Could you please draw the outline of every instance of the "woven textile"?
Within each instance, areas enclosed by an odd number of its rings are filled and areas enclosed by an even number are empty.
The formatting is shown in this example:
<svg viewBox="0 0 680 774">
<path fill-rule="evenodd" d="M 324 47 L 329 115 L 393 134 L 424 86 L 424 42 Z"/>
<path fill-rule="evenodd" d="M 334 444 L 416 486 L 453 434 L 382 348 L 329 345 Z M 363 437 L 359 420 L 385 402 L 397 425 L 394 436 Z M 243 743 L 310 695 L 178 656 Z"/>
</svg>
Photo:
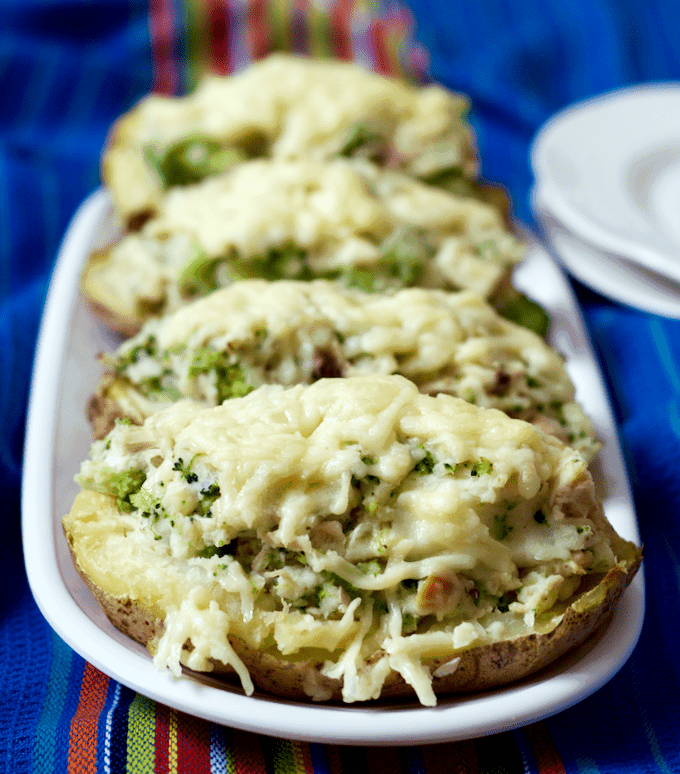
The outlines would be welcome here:
<svg viewBox="0 0 680 774">
<path fill-rule="evenodd" d="M 49 628 L 32 599 L 23 569 L 19 525 L 19 493 L 24 423 L 33 349 L 44 296 L 60 240 L 78 204 L 99 184 L 98 161 L 110 122 L 151 89 L 175 95 L 190 89 L 204 71 L 230 72 L 276 48 L 356 59 L 368 66 L 416 81 L 431 78 L 472 96 L 472 115 L 486 177 L 504 183 L 513 197 L 516 215 L 530 224 L 528 146 L 536 130 L 556 109 L 589 96 L 632 83 L 680 78 L 680 6 L 676 0 L 514 0 L 413 0 L 407 4 L 345 0 L 203 0 L 190 4 L 179 0 L 5 0 L 0 5 L 0 343 L 0 486 L 5 498 L 2 538 L 0 617 L 0 772 L 188 772 L 376 774 L 395 772 L 525 772 L 590 774 L 680 771 L 680 679 L 677 610 L 680 605 L 680 397 L 680 322 L 625 309 L 575 285 L 609 386 L 630 471 L 646 557 L 647 608 L 639 646 L 622 670 L 593 696 L 551 718 L 486 738 L 442 745 L 379 749 L 293 742 L 237 731 L 184 715 L 138 695 L 104 675 L 68 648 Z"/>
</svg>

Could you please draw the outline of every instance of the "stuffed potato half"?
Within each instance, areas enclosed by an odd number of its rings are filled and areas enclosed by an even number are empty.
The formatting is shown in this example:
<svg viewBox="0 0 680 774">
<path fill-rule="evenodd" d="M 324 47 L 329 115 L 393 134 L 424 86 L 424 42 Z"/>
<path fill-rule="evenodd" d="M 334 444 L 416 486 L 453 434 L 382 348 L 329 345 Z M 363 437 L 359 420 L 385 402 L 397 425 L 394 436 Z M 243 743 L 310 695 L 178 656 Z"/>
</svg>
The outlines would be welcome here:
<svg viewBox="0 0 680 774">
<path fill-rule="evenodd" d="M 207 75 L 193 92 L 185 97 L 147 96 L 114 123 L 102 159 L 102 176 L 122 220 L 133 227 L 157 211 L 167 191 L 202 181 L 246 160 L 255 158 L 298 159 L 364 158 L 415 177 L 484 197 L 488 189 L 474 181 L 479 167 L 471 127 L 467 120 L 468 100 L 437 85 L 420 87 L 366 70 L 352 62 L 316 59 L 276 53 L 230 76 Z"/>
<path fill-rule="evenodd" d="M 416 695 L 424 705 L 434 705 L 439 694 L 493 687 L 530 675 L 579 643 L 604 622 L 640 564 L 641 550 L 617 536 L 605 518 L 583 457 L 528 424 L 449 396 L 427 397 L 401 376 L 321 380 L 308 387 L 265 386 L 213 409 L 185 401 L 151 417 L 141 426 L 119 424 L 104 440 L 95 442 L 78 478 L 83 489 L 63 523 L 76 566 L 115 625 L 147 646 L 161 668 L 236 672 L 248 694 L 255 686 L 283 696 L 352 702 L 394 695 Z"/>
<path fill-rule="evenodd" d="M 373 294 L 321 280 L 311 282 L 244 280 L 186 305 L 172 315 L 148 321 L 140 332 L 113 352 L 100 355 L 106 371 L 88 405 L 88 416 L 97 438 L 109 432 L 116 418 L 126 417 L 136 422 L 180 398 L 189 398 L 210 406 L 245 394 L 262 384 L 308 384 L 322 377 L 401 374 L 415 383 L 423 394 L 447 393 L 534 423 L 582 452 L 589 460 L 601 446 L 594 428 L 575 398 L 575 390 L 560 354 L 535 333 L 500 316 L 488 303 L 472 292 L 453 293 L 419 288 L 404 289 L 388 294 Z"/>
<path fill-rule="evenodd" d="M 322 278 L 377 293 L 412 286 L 471 290 L 490 300 L 504 315 L 546 328 L 546 314 L 511 286 L 511 272 L 524 258 L 525 248 L 492 206 L 435 188 L 397 172 L 383 170 L 365 161 L 338 159 L 326 162 L 259 159 L 239 164 L 228 171 L 194 185 L 169 191 L 158 211 L 140 231 L 124 233 L 118 241 L 89 255 L 81 276 L 81 289 L 86 299 L 105 322 L 126 335 L 136 332 L 147 319 L 171 312 L 191 300 L 239 280 L 250 278 L 301 280 Z"/>
</svg>

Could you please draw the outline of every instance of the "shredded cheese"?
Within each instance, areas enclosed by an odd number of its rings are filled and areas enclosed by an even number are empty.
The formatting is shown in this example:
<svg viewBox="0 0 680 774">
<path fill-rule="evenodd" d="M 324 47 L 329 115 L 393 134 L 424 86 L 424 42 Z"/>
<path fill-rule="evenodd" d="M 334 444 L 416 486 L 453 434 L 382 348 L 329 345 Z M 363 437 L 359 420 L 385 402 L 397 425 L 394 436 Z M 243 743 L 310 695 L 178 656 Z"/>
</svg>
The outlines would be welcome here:
<svg viewBox="0 0 680 774">
<path fill-rule="evenodd" d="M 583 577 L 615 565 L 611 531 L 600 508 L 583 456 L 525 423 L 449 396 L 428 397 L 402 376 L 322 379 L 309 386 L 266 386 L 214 408 L 183 401 L 149 417 L 142 426 L 118 424 L 105 439 L 95 442 L 78 478 L 83 490 L 65 523 L 76 547 L 86 540 L 85 568 L 105 590 L 119 589 L 121 568 L 127 568 L 124 592 L 165 621 L 164 633 L 155 646 L 155 662 L 178 673 L 182 665 L 209 671 L 216 661 L 234 668 L 248 693 L 253 679 L 229 642 L 234 635 L 254 650 L 265 648 L 282 658 L 316 663 L 317 675 L 302 680 L 316 699 L 327 694 L 329 680 L 339 682 L 345 702 L 376 698 L 389 674 L 398 672 L 427 706 L 435 703 L 429 661 L 444 658 L 451 666 L 458 650 L 527 632 L 541 616 L 554 617 L 553 606 L 577 589 Z"/>
</svg>

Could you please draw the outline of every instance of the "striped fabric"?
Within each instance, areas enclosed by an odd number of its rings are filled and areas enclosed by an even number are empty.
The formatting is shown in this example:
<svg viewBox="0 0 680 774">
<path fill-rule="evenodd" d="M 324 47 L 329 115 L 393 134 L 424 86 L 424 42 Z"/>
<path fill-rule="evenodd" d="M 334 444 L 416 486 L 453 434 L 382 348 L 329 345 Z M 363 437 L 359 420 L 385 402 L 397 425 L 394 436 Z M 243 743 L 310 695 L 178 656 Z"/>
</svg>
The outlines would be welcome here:
<svg viewBox="0 0 680 774">
<path fill-rule="evenodd" d="M 153 89 L 159 93 L 180 94 L 192 88 L 204 72 L 228 74 L 275 50 L 292 51 L 297 53 L 357 60 L 379 72 L 417 81 L 422 79 L 426 66 L 426 53 L 412 41 L 412 17 L 405 7 L 393 2 L 370 3 L 365 0 L 342 0 L 336 3 L 316 3 L 311 0 L 244 0 L 240 1 L 204 0 L 180 5 L 174 0 L 150 0 L 150 25 L 154 72 Z"/>
<path fill-rule="evenodd" d="M 0 374 L 0 491 L 4 493 L 0 610 L 0 772 L 131 772 L 212 772 L 242 774 L 442 774 L 449 772 L 572 774 L 668 773 L 680 771 L 680 672 L 677 655 L 680 633 L 676 612 L 680 602 L 680 323 L 620 307 L 575 285 L 610 388 L 631 473 L 646 555 L 647 613 L 639 645 L 621 672 L 595 695 L 549 719 L 486 738 L 431 746 L 379 748 L 310 744 L 250 734 L 199 720 L 155 703 L 107 677 L 68 648 L 48 627 L 31 598 L 22 565 L 19 528 L 19 491 L 23 429 L 32 353 L 44 294 L 60 239 L 79 202 L 98 185 L 98 159 L 110 123 L 150 89 L 176 95 L 191 89 L 203 72 L 232 72 L 275 47 L 355 59 L 378 70 L 417 81 L 430 77 L 472 96 L 474 120 L 486 176 L 507 184 L 519 216 L 529 223 L 527 150 L 534 131 L 558 108 L 596 93 L 635 82 L 680 78 L 680 17 L 677 0 L 478 0 L 412 0 L 406 5 L 389 0 L 201 0 L 4 0 L 0 5 Z"/>
<path fill-rule="evenodd" d="M 534 724 L 514 733 L 508 732 L 494 736 L 492 745 L 483 740 L 406 748 L 349 747 L 285 740 L 230 729 L 191 717 L 141 696 L 113 681 L 76 655 L 52 634 L 52 668 L 40 715 L 39 733 L 36 737 L 32 760 L 33 771 L 42 774 L 90 774 L 96 772 L 128 772 L 132 774 L 195 774 L 199 773 L 224 774 L 341 774 L 347 772 L 378 774 L 460 771 L 469 774 L 494 771 L 520 774 L 527 770 L 557 774 L 564 769 L 549 732 L 543 723 Z"/>
</svg>

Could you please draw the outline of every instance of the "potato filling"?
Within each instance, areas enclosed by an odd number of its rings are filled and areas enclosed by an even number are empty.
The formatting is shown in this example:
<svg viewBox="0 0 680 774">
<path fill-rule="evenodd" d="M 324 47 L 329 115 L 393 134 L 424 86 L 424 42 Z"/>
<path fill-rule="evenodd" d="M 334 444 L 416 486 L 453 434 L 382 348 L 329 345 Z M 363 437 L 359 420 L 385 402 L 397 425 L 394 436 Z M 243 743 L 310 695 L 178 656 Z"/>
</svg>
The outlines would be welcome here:
<svg viewBox="0 0 680 774">
<path fill-rule="evenodd" d="M 184 400 L 148 419 L 142 427 L 119 422 L 105 439 L 95 442 L 78 478 L 81 488 L 112 497 L 124 525 L 121 545 L 135 546 L 154 555 L 139 591 L 152 581 L 162 590 L 152 604 L 161 609 L 167 628 L 156 649 L 157 662 L 178 671 L 181 663 L 208 671 L 214 658 L 233 665 L 251 691 L 240 659 L 228 647 L 227 633 L 285 659 L 314 654 L 321 678 L 341 681 L 345 701 L 376 698 L 389 671 L 398 671 L 426 705 L 436 702 L 425 660 L 477 644 L 518 636 L 560 618 L 567 600 L 617 564 L 611 529 L 604 518 L 583 457 L 521 422 L 448 396 L 424 397 L 406 379 L 397 377 L 323 379 L 308 387 L 264 386 L 212 409 Z M 153 577 L 155 564 L 164 569 L 158 580 Z"/>
<path fill-rule="evenodd" d="M 311 59 L 276 53 L 229 77 L 210 76 L 191 94 L 179 98 L 154 95 L 143 100 L 118 121 L 104 157 L 104 178 L 115 197 L 117 208 L 129 218 L 156 205 L 165 190 L 202 181 L 243 160 L 258 157 L 327 159 L 337 157 L 358 157 L 429 180 L 446 182 L 451 178 L 463 181 L 475 179 L 478 165 L 472 132 L 467 119 L 468 101 L 462 95 L 451 93 L 436 85 L 421 87 L 378 75 L 349 62 Z"/>
<path fill-rule="evenodd" d="M 411 286 L 473 291 L 486 298 L 509 317 L 523 319 L 544 329 L 548 318 L 537 305 L 511 287 L 510 274 L 524 256 L 524 246 L 493 206 L 477 199 L 452 194 L 393 171 L 383 170 L 363 160 L 341 158 L 326 162 L 255 159 L 231 166 L 223 173 L 194 184 L 172 189 L 139 231 L 124 233 L 118 241 L 91 255 L 83 275 L 83 287 L 88 297 L 108 309 L 113 305 L 117 314 L 141 321 L 177 309 L 188 301 L 244 278 L 309 280 L 319 278 L 377 293 Z"/>
<path fill-rule="evenodd" d="M 99 394 L 112 390 L 107 383 L 115 376 L 118 388 L 136 408 L 127 414 L 139 421 L 147 414 L 184 396 L 212 406 L 242 395 L 263 384 L 309 384 L 323 377 L 400 374 L 412 380 L 424 394 L 447 393 L 481 406 L 499 408 L 510 416 L 531 422 L 592 457 L 600 446 L 594 428 L 577 402 L 561 357 L 537 335 L 504 319 L 478 296 L 411 289 L 381 297 L 323 282 L 265 281 L 249 280 L 220 290 L 161 321 L 150 321 L 139 334 L 102 359 L 110 373 Z"/>
</svg>

